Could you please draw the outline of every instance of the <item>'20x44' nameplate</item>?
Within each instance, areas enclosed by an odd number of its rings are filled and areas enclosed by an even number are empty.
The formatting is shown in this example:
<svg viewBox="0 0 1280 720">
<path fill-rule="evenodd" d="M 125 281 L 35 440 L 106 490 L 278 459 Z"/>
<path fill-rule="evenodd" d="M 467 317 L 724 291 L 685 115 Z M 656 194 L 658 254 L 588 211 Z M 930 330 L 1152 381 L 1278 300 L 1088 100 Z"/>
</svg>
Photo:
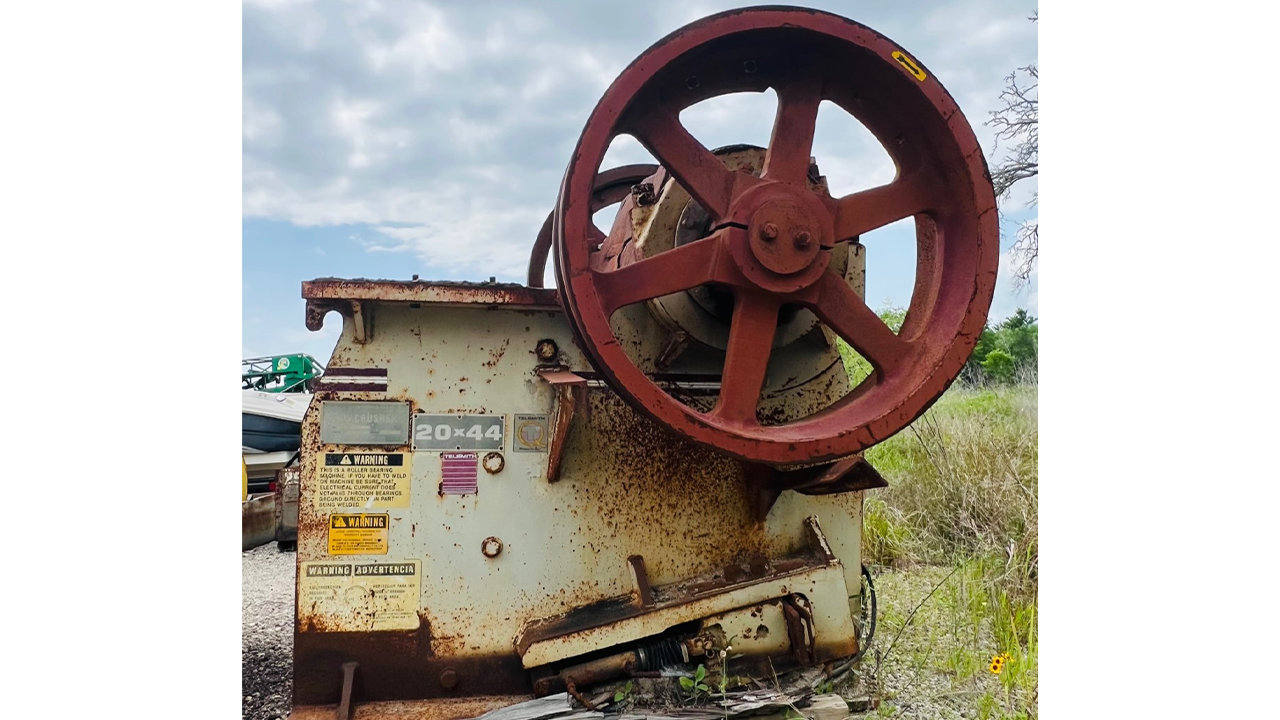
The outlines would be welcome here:
<svg viewBox="0 0 1280 720">
<path fill-rule="evenodd" d="M 453 451 L 457 450 L 502 451 L 505 446 L 505 415 L 447 415 L 415 414 L 413 418 L 412 447 L 413 451 Z"/>
</svg>

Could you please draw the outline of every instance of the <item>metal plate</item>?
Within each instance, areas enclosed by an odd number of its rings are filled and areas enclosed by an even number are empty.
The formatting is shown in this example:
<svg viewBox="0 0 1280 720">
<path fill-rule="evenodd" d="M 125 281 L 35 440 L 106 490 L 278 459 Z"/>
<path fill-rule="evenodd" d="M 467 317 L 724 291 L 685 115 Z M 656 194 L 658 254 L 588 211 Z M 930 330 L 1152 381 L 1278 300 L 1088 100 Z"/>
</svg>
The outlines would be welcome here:
<svg viewBox="0 0 1280 720">
<path fill-rule="evenodd" d="M 505 415 L 444 415 L 418 414 L 413 417 L 412 450 L 417 451 L 453 451 L 457 450 L 502 451 L 505 446 Z"/>
<path fill-rule="evenodd" d="M 547 452 L 549 443 L 548 416 L 540 414 L 516 414 L 514 418 L 513 441 L 513 452 Z"/>
<path fill-rule="evenodd" d="M 441 452 L 442 481 L 439 490 L 439 495 L 459 495 L 474 494 L 478 492 L 478 454 L 474 452 Z"/>
<path fill-rule="evenodd" d="M 377 401 L 322 401 L 320 405 L 320 433 L 322 442 L 332 444 L 366 445 L 403 445 L 408 443 L 410 406 L 405 402 Z"/>
</svg>

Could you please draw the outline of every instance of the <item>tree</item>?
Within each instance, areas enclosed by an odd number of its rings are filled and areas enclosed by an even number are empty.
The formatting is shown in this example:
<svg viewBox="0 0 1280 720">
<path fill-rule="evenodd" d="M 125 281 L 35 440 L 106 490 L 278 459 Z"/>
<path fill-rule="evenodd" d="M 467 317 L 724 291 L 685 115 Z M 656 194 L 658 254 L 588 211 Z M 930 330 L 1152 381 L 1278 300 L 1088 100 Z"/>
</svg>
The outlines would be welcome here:
<svg viewBox="0 0 1280 720">
<path fill-rule="evenodd" d="M 995 349 L 988 354 L 982 364 L 983 369 L 987 377 L 995 381 L 1003 383 L 1010 383 L 1014 380 L 1016 364 L 1014 358 L 1003 350 Z"/>
<path fill-rule="evenodd" d="M 1024 309 L 1020 308 L 997 325 L 984 327 L 972 353 L 960 375 L 961 381 L 971 385 L 980 385 L 987 382 L 1000 382 L 1005 383 L 1034 378 L 1037 369 L 1038 341 L 1038 321 Z"/>
<path fill-rule="evenodd" d="M 997 346 L 1011 357 L 1019 370 L 1035 371 L 1038 360 L 1038 326 L 1035 319 L 1024 309 L 1020 308 L 1000 324 L 998 332 Z"/>
<path fill-rule="evenodd" d="M 1030 316 L 1029 312 L 1023 308 L 1017 308 L 1014 313 L 1004 320 L 1000 325 L 1000 329 L 1011 330 L 1016 330 L 1036 323 L 1036 318 Z"/>
<path fill-rule="evenodd" d="M 1038 66 L 1033 64 L 1015 70 L 1005 78 L 1006 87 L 999 97 L 1004 106 L 990 113 L 991 117 L 986 124 L 996 128 L 996 149 L 1003 140 L 1013 146 L 991 171 L 994 188 L 998 198 L 1007 197 L 1016 183 L 1038 176 Z M 1028 281 L 1038 257 L 1038 221 L 1027 221 L 1019 227 L 1013 253 L 1017 265 L 1014 272 L 1015 285 L 1023 285 Z M 1026 206 L 1034 208 L 1038 203 L 1038 190 Z M 1027 19 L 1038 23 L 1038 9 Z"/>
</svg>

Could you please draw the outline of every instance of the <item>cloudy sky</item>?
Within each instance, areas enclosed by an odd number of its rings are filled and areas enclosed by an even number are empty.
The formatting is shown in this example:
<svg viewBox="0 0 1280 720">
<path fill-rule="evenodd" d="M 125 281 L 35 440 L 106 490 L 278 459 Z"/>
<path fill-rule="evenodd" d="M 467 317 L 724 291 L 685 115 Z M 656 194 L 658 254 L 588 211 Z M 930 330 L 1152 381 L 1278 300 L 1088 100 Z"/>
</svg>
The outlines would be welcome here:
<svg viewBox="0 0 1280 720">
<path fill-rule="evenodd" d="M 416 2 L 405 0 L 246 0 L 243 10 L 243 346 L 244 357 L 302 351 L 327 361 L 337 335 L 336 315 L 319 334 L 304 328 L 300 283 L 319 276 L 356 277 L 523 281 L 530 247 L 553 202 L 572 148 L 595 101 L 627 63 L 662 36 L 693 20 L 743 3 L 691 0 L 518 2 L 494 0 Z M 1035 0 L 964 0 L 889 2 L 809 2 L 864 23 L 893 39 L 925 63 L 954 96 L 990 155 L 1002 154 L 985 122 L 1011 69 L 1037 62 L 1036 26 L 1027 20 Z M 881 184 L 893 178 L 892 164 L 872 136 L 847 114 L 824 104 L 813 151 L 835 194 Z M 775 107 L 771 93 L 711 100 L 682 114 L 685 124 L 708 148 L 742 141 L 766 145 Z M 914 268 L 913 233 L 907 220 L 863 237 L 868 247 L 868 300 L 874 307 L 908 304 Z M 1012 289 L 1002 258 L 1002 277 L 991 313 L 994 320 L 1025 306 L 1037 315 L 1036 288 Z M 1036 187 L 1030 180 L 1002 203 L 1007 249 L 1018 223 L 1036 215 L 1024 206 Z M 638 144 L 621 139 L 612 149 L 605 165 L 650 161 Z"/>
</svg>

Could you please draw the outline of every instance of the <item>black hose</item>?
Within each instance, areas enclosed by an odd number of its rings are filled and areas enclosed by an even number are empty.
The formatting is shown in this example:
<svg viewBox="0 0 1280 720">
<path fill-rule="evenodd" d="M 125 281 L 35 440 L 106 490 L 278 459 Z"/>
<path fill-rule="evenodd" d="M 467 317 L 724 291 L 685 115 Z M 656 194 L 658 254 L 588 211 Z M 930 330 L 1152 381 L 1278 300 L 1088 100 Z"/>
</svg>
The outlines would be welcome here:
<svg viewBox="0 0 1280 720">
<path fill-rule="evenodd" d="M 863 657 L 872 644 L 876 627 L 877 611 L 876 595 L 873 580 L 868 568 L 864 563 L 861 567 L 861 574 L 868 588 L 870 612 L 868 618 L 864 613 L 862 625 L 866 628 L 865 639 L 860 638 L 858 652 L 850 659 L 849 663 L 855 663 Z M 864 611 L 867 606 L 864 604 Z"/>
</svg>

